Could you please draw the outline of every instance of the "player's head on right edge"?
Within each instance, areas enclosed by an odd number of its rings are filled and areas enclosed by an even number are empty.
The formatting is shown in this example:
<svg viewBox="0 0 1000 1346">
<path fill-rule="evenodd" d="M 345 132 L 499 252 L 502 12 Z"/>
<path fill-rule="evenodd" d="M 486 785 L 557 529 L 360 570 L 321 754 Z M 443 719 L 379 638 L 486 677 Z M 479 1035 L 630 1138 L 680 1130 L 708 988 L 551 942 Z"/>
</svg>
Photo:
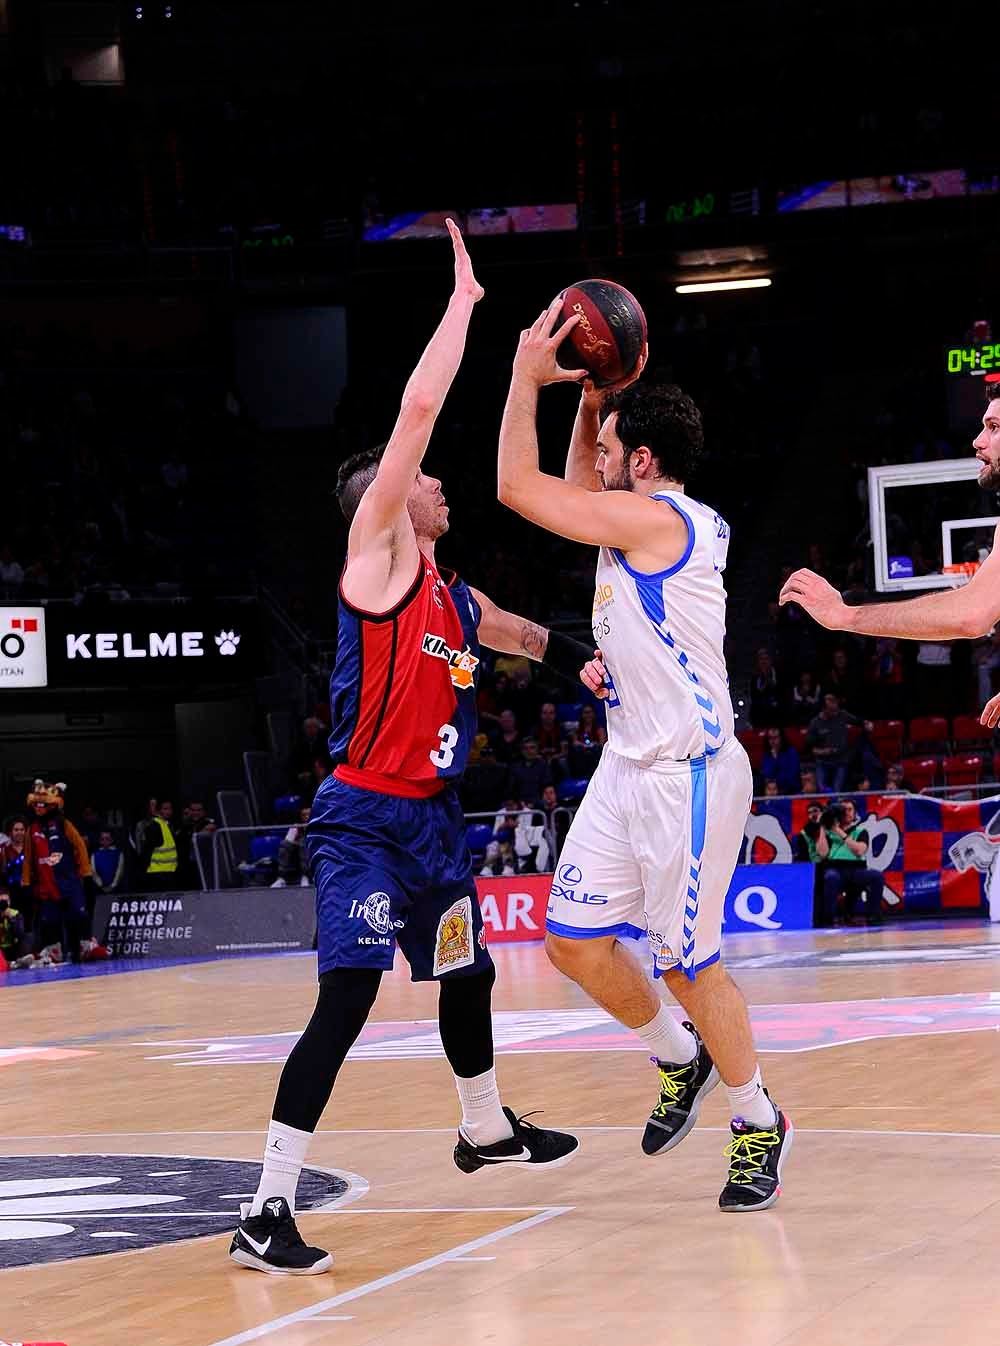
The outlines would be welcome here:
<svg viewBox="0 0 1000 1346">
<path fill-rule="evenodd" d="M 1000 383 L 992 382 L 987 385 L 987 405 L 982 419 L 984 427 L 973 442 L 977 458 L 984 465 L 977 480 L 980 487 L 987 491 L 1000 491 Z"/>
<path fill-rule="evenodd" d="M 598 440 L 599 455 L 596 470 L 605 490 L 629 490 L 650 494 L 668 487 L 681 488 L 694 472 L 703 450 L 703 431 L 701 414 L 692 399 L 673 384 L 643 383 L 639 381 L 609 394 L 601 404 L 602 423 Z"/>
<path fill-rule="evenodd" d="M 448 508 L 441 488 L 442 482 L 418 469 L 407 498 L 407 511 L 416 536 L 434 541 L 449 529 Z M 334 494 L 348 523 L 352 522 L 365 493 L 375 478 L 387 444 L 383 443 L 350 456 L 339 466 Z"/>
</svg>

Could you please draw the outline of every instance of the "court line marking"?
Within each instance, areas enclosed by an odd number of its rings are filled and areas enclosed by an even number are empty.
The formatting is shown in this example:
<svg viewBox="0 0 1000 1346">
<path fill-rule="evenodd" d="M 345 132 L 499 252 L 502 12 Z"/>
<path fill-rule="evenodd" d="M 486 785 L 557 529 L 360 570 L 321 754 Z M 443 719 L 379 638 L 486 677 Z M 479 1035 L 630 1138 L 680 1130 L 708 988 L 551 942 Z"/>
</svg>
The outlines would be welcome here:
<svg viewBox="0 0 1000 1346">
<path fill-rule="evenodd" d="M 544 1209 L 529 1218 L 484 1235 L 337 1295 L 232 1336 L 213 1342 L 208 1346 L 240 1346 L 259 1339 L 283 1328 L 321 1316 L 326 1311 L 403 1282 L 463 1255 L 476 1252 L 515 1234 L 526 1231 L 573 1210 L 572 1206 L 557 1206 Z"/>
<path fill-rule="evenodd" d="M 157 1136 L 257 1136 L 263 1138 L 264 1131 L 160 1131 L 138 1132 L 64 1133 L 46 1135 L 0 1134 L 0 1141 L 29 1142 L 49 1140 L 83 1140 L 139 1138 Z M 826 1134 L 994 1139 L 1000 1139 L 1000 1133 L 852 1128 L 813 1128 L 795 1124 L 797 1134 Z M 314 1136 L 389 1135 L 419 1135 L 454 1134 L 455 1127 L 436 1128 L 371 1128 L 315 1131 Z M 573 1127 L 574 1132 L 637 1132 L 642 1130 L 644 1123 L 633 1125 L 593 1125 Z M 729 1126 L 698 1126 L 697 1131 L 729 1133 Z M 345 1176 L 346 1170 L 324 1170 L 322 1166 L 307 1162 L 306 1166 Z M 183 1156 L 183 1158 L 223 1158 L 219 1156 Z M 78 1157 L 94 1157 L 89 1153 L 83 1152 Z M 530 1206 L 511 1209 L 535 1209 Z M 853 1106 L 841 1110 L 856 1110 Z M 254 1162 L 248 1159 L 235 1162 Z M 28 1156 L 9 1155 L 11 1158 Z"/>
<path fill-rule="evenodd" d="M 202 1211 L 175 1210 L 168 1212 L 162 1210 L 154 1212 L 64 1212 L 55 1212 L 60 1216 L 71 1217 L 75 1220 L 105 1219 L 128 1220 L 134 1219 L 181 1218 L 203 1218 L 208 1216 L 229 1219 L 239 1218 L 240 1212 L 224 1210 Z M 481 1213 L 518 1213 L 526 1211 L 541 1212 L 550 1208 L 531 1205 L 512 1207 L 496 1207 L 364 1208 L 352 1213 L 359 1214 L 396 1214 Z M 329 1215 L 338 1212 L 337 1206 L 295 1210 L 296 1219 L 317 1214 Z M 35 1218 L 24 1215 L 0 1214 L 0 1223 L 8 1221 L 20 1221 L 28 1218 L 47 1219 L 55 1217 L 40 1212 Z"/>
</svg>

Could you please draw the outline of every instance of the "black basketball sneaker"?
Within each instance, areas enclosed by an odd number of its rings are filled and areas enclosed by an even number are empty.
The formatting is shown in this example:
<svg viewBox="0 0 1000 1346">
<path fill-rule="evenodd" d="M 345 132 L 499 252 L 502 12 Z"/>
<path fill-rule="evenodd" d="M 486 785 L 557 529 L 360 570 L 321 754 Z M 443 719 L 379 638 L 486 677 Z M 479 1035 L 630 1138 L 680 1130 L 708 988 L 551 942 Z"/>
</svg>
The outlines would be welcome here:
<svg viewBox="0 0 1000 1346">
<path fill-rule="evenodd" d="M 739 1117 L 731 1121 L 732 1138 L 726 1150 L 730 1163 L 728 1180 L 719 1198 L 719 1207 L 726 1212 L 743 1212 L 767 1209 L 774 1205 L 781 1193 L 781 1177 L 783 1165 L 792 1144 L 794 1129 L 783 1113 L 776 1109 L 778 1118 L 772 1127 L 761 1129 Z"/>
<path fill-rule="evenodd" d="M 706 1047 L 692 1024 L 686 1021 L 683 1026 L 691 1032 L 697 1042 L 698 1050 L 694 1059 L 686 1065 L 677 1065 L 650 1058 L 659 1071 L 661 1084 L 659 1100 L 646 1125 L 642 1140 L 643 1153 L 651 1156 L 665 1153 L 680 1143 L 694 1126 L 705 1098 L 720 1082 L 720 1076 Z"/>
<path fill-rule="evenodd" d="M 241 1221 L 233 1237 L 229 1252 L 230 1258 L 239 1265 L 272 1274 L 299 1275 L 319 1274 L 329 1269 L 333 1261 L 331 1254 L 305 1244 L 298 1231 L 288 1203 L 283 1197 L 266 1200 L 260 1215 L 251 1218 L 249 1203 L 240 1204 Z"/>
<path fill-rule="evenodd" d="M 454 1160 L 458 1168 L 467 1174 L 484 1167 L 506 1164 L 541 1165 L 555 1168 L 567 1163 L 580 1147 L 578 1138 L 570 1134 L 537 1127 L 517 1116 L 505 1106 L 503 1110 L 513 1129 L 513 1137 L 489 1145 L 475 1146 L 460 1133 L 454 1152 Z"/>
</svg>

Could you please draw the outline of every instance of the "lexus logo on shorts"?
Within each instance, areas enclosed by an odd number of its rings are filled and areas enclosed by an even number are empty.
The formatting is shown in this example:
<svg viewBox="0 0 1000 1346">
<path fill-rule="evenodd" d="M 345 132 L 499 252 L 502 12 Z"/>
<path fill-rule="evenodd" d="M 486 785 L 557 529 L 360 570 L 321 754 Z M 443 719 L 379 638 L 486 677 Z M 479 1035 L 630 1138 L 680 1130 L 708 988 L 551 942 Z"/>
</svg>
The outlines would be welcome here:
<svg viewBox="0 0 1000 1346">
<path fill-rule="evenodd" d="M 47 668 L 45 642 L 45 610 L 41 608 L 0 607 L 0 690 L 7 688 L 43 687 L 47 685 Z"/>
</svg>

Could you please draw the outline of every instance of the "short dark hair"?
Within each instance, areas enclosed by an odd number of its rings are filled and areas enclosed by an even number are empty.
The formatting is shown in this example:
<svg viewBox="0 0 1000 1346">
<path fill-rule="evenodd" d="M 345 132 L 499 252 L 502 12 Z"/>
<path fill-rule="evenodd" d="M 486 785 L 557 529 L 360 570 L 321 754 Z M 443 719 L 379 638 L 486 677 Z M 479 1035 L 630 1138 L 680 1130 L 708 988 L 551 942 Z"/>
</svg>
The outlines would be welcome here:
<svg viewBox="0 0 1000 1346">
<path fill-rule="evenodd" d="M 628 452 L 646 446 L 657 464 L 659 476 L 685 483 L 694 473 L 703 449 L 704 435 L 701 415 L 693 400 L 674 384 L 645 384 L 640 381 L 607 395 L 602 404 L 602 419 L 617 412 L 616 433 Z"/>
<path fill-rule="evenodd" d="M 349 523 L 353 520 L 362 497 L 377 474 L 379 464 L 386 447 L 386 442 L 349 456 L 339 467 L 335 487 L 335 494 L 343 514 Z"/>
</svg>

